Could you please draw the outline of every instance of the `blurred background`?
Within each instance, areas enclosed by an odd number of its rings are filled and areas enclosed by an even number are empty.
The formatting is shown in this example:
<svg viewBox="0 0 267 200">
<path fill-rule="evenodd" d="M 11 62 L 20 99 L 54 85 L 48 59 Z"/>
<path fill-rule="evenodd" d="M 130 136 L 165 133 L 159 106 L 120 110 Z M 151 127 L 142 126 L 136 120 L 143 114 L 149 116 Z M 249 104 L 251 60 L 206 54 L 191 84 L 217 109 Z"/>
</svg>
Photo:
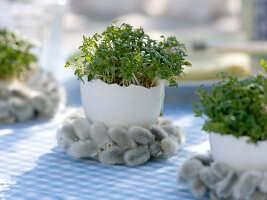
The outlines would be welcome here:
<svg viewBox="0 0 267 200">
<path fill-rule="evenodd" d="M 64 68 L 65 62 L 79 52 L 78 48 L 81 44 L 83 35 L 90 36 L 97 32 L 101 32 L 116 19 L 123 23 L 129 23 L 137 27 L 141 25 L 153 39 L 158 39 L 162 35 L 175 35 L 179 41 L 186 44 L 187 50 L 192 67 L 186 70 L 179 91 L 183 98 L 177 99 L 171 96 L 176 96 L 176 90 L 172 90 L 166 98 L 170 101 L 188 101 L 197 86 L 203 82 L 209 85 L 216 80 L 216 74 L 222 70 L 241 77 L 245 77 L 258 72 L 260 59 L 266 58 L 267 52 L 267 0 L 71 0 L 0 0 L 0 28 L 7 28 L 14 29 L 39 43 L 36 53 L 39 57 L 39 64 L 42 68 L 51 72 L 63 84 L 67 87 L 68 92 L 72 94 L 69 99 L 73 105 L 72 98 L 79 97 L 79 83 L 73 75 L 73 71 Z"/>
</svg>

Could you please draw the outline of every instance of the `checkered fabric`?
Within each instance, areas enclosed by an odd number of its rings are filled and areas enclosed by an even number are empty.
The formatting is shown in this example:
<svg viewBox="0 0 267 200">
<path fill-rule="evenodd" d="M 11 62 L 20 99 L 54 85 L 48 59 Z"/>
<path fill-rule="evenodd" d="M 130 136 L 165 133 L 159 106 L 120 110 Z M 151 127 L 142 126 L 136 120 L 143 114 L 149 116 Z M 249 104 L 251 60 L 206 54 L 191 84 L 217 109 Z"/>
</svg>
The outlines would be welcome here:
<svg viewBox="0 0 267 200">
<path fill-rule="evenodd" d="M 120 199 L 124 200 L 149 199 L 159 199 L 192 200 L 196 199 L 187 189 L 185 185 L 179 184 L 176 180 L 177 171 L 190 155 L 196 153 L 204 153 L 208 148 L 207 136 L 201 132 L 202 120 L 193 117 L 193 113 L 190 105 L 165 105 L 165 117 L 172 119 L 174 123 L 182 127 L 186 135 L 187 141 L 183 149 L 175 156 L 167 160 L 153 160 L 144 165 L 134 168 L 123 166 L 107 166 L 91 160 L 82 160 L 74 159 L 68 156 L 57 146 L 55 137 L 57 124 L 67 115 L 75 109 L 69 109 L 63 113 L 58 114 L 53 120 L 41 120 L 12 125 L 4 125 L 0 126 L 0 199 L 9 199 L 13 200 L 28 199 L 46 200 L 63 199 L 71 200 L 80 199 Z"/>
</svg>

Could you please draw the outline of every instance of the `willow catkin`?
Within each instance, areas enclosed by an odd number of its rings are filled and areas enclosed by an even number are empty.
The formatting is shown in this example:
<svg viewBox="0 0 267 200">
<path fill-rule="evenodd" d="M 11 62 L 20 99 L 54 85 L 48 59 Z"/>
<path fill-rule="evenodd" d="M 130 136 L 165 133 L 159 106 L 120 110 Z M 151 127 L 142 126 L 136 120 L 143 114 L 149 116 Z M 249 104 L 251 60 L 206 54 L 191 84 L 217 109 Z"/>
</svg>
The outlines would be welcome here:
<svg viewBox="0 0 267 200">
<path fill-rule="evenodd" d="M 156 158 L 162 157 L 160 156 L 163 154 L 160 142 L 158 141 L 156 141 L 154 142 L 150 145 L 150 152 L 151 156 L 155 157 Z"/>
<path fill-rule="evenodd" d="M 125 128 L 121 127 L 111 127 L 108 131 L 108 133 L 112 140 L 118 145 L 123 148 L 132 148 L 136 146 L 136 144 L 132 138 L 130 136 Z"/>
<path fill-rule="evenodd" d="M 168 133 L 161 127 L 157 125 L 152 125 L 150 128 L 151 133 L 155 136 L 155 140 L 162 140 L 166 138 L 168 138 Z"/>
<path fill-rule="evenodd" d="M 183 182 L 184 183 L 189 181 L 190 179 L 195 177 L 198 176 L 198 175 L 200 171 L 203 167 L 203 165 L 199 160 L 193 159 L 186 162 L 180 167 L 179 172 L 177 177 L 179 182 Z"/>
<path fill-rule="evenodd" d="M 233 187 L 237 179 L 238 178 L 236 173 L 233 171 L 229 173 L 226 178 L 225 178 L 216 184 L 216 186 L 215 190 L 218 197 L 223 198 L 228 198 L 232 196 L 233 191 Z"/>
<path fill-rule="evenodd" d="M 126 150 L 122 148 L 117 146 L 112 146 L 102 151 L 99 156 L 99 161 L 103 164 L 107 165 L 122 164 L 124 163 L 124 159 L 123 159 L 125 151 Z"/>
<path fill-rule="evenodd" d="M 125 152 L 124 157 L 124 162 L 129 166 L 137 166 L 142 164 L 148 161 L 150 157 L 150 153 L 147 145 L 141 145 L 143 146 L 138 146 L 135 148 L 129 150 Z"/>
<path fill-rule="evenodd" d="M 32 92 L 31 91 L 30 101 L 34 109 L 34 110 L 38 112 L 40 116 L 47 116 L 51 113 L 53 108 L 52 103 L 48 96 L 45 95 L 40 92 L 36 91 Z"/>
<path fill-rule="evenodd" d="M 178 144 L 171 139 L 170 138 L 166 138 L 166 139 L 161 140 L 161 148 L 163 152 L 163 156 L 164 158 L 168 158 L 175 154 L 176 152 L 177 154 L 178 148 Z"/>
<path fill-rule="evenodd" d="M 6 101 L 2 100 L 0 100 L 0 112 L 1 110 L 0 115 L 0 119 L 2 119 L 9 118 L 11 114 L 10 115 L 8 103 Z"/>
<path fill-rule="evenodd" d="M 159 117 L 157 123 L 157 125 L 161 126 L 166 125 L 171 125 L 172 123 L 172 121 L 170 119 Z"/>
<path fill-rule="evenodd" d="M 267 193 L 267 171 L 263 173 L 262 177 L 263 177 L 259 185 L 259 191 L 263 193 Z"/>
<path fill-rule="evenodd" d="M 110 138 L 108 134 L 107 133 L 107 129 L 103 123 L 98 122 L 93 124 L 90 129 L 90 136 L 93 141 L 97 146 L 99 148 L 105 149 L 107 145 L 112 143 Z"/>
<path fill-rule="evenodd" d="M 261 192 L 256 192 L 252 194 L 249 200 L 266 200 L 266 194 L 260 193 Z"/>
<path fill-rule="evenodd" d="M 71 145 L 69 151 L 69 155 L 70 153 L 72 157 L 79 158 L 94 158 L 97 154 L 97 147 L 95 143 L 90 140 L 83 141 L 79 140 L 81 141 L 73 142 Z"/>
<path fill-rule="evenodd" d="M 70 121 L 66 121 L 58 128 L 57 133 L 57 140 L 61 142 L 59 143 L 62 144 L 65 148 L 70 146 L 73 142 L 78 140 L 78 138 L 74 131 L 72 124 Z"/>
<path fill-rule="evenodd" d="M 217 182 L 219 182 L 221 179 L 211 170 L 212 169 L 208 167 L 204 167 L 204 168 L 200 170 L 200 172 L 199 176 L 201 180 L 202 180 L 205 185 L 212 189 L 214 189 Z"/>
<path fill-rule="evenodd" d="M 72 122 L 73 128 L 76 134 L 79 138 L 81 140 L 86 140 L 90 139 L 90 131 L 91 125 L 89 121 L 85 118 L 78 118 L 74 120 L 73 119 L 73 124 Z"/>
<path fill-rule="evenodd" d="M 206 186 L 200 181 L 199 177 L 195 177 L 189 181 L 189 186 L 191 191 L 194 195 L 198 197 L 202 197 L 206 194 L 207 190 Z"/>
<path fill-rule="evenodd" d="M 130 130 L 128 130 L 131 137 L 136 142 L 140 144 L 143 144 L 144 145 L 153 143 L 154 139 L 155 141 L 155 136 L 153 136 L 151 132 L 148 130 L 142 127 L 137 126 L 133 126 L 128 129 Z"/>
<path fill-rule="evenodd" d="M 261 175 L 262 175 L 259 171 L 251 170 L 250 170 L 243 173 L 242 174 L 239 178 L 235 185 L 233 187 L 233 197 L 236 199 L 248 199 L 256 190 L 257 186 L 261 180 Z"/>
<path fill-rule="evenodd" d="M 10 111 L 10 113 L 14 115 L 19 122 L 21 122 L 29 120 L 33 118 L 34 116 L 34 111 L 30 103 L 26 101 L 26 100 L 19 97 L 12 97 L 8 99 L 8 103 Z"/>
</svg>

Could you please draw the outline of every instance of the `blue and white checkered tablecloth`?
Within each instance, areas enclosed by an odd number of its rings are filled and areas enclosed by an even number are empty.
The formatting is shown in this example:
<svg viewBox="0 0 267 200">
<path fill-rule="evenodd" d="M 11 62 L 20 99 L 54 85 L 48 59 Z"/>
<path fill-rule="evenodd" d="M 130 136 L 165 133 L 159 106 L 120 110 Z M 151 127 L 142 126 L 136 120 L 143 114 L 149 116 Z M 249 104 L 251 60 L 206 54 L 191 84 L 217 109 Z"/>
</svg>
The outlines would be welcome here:
<svg viewBox="0 0 267 200">
<path fill-rule="evenodd" d="M 166 160 L 157 160 L 151 161 L 144 165 L 134 168 L 123 166 L 105 166 L 91 160 L 79 160 L 68 157 L 56 144 L 55 138 L 57 123 L 62 120 L 64 116 L 74 110 L 70 108 L 65 111 L 52 120 L 41 120 L 12 125 L 4 125 L 0 126 L 0 199 L 8 199 L 12 200 L 27 199 L 45 200 L 64 199 L 68 200 L 81 199 L 121 199 L 125 200 L 144 199 L 163 199 L 192 200 L 196 199 L 189 192 L 185 186 L 176 182 L 176 174 L 179 167 L 190 155 L 196 152 L 205 152 L 208 148 L 207 136 L 201 131 L 202 120 L 193 117 L 193 113 L 190 104 L 186 105 L 165 105 L 165 117 L 169 117 L 178 125 L 182 127 L 187 137 L 187 141 L 183 149 L 178 155 Z"/>
</svg>

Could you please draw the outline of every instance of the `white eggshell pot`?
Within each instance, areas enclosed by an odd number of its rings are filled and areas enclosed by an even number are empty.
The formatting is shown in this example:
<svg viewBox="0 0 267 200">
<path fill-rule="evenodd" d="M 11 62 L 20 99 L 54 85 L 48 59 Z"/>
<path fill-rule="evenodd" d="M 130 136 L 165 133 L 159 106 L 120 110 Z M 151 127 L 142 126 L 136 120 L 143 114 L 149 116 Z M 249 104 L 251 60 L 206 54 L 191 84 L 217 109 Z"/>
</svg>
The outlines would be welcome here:
<svg viewBox="0 0 267 200">
<path fill-rule="evenodd" d="M 267 170 L 267 161 L 266 157 L 267 151 L 267 141 L 261 141 L 256 144 L 254 143 L 248 143 L 249 138 L 246 136 L 244 136 L 237 138 L 231 135 L 222 135 L 215 133 L 210 133 L 209 136 L 211 152 L 213 158 L 215 162 L 221 162 L 227 164 L 232 167 L 238 170 L 258 169 L 259 170 Z"/>
<path fill-rule="evenodd" d="M 135 85 L 131 85 L 127 87 L 123 87 L 116 84 L 108 84 L 100 80 L 94 80 L 90 82 L 86 81 L 80 83 L 82 104 L 87 118 L 92 121 L 103 122 L 107 127 L 116 126 L 122 126 L 127 128 L 131 126 L 136 125 L 148 128 L 151 124 L 155 124 L 159 116 L 163 99 L 164 91 L 164 84 L 162 83 L 155 87 L 151 87 L 150 89 L 140 86 Z"/>
</svg>

